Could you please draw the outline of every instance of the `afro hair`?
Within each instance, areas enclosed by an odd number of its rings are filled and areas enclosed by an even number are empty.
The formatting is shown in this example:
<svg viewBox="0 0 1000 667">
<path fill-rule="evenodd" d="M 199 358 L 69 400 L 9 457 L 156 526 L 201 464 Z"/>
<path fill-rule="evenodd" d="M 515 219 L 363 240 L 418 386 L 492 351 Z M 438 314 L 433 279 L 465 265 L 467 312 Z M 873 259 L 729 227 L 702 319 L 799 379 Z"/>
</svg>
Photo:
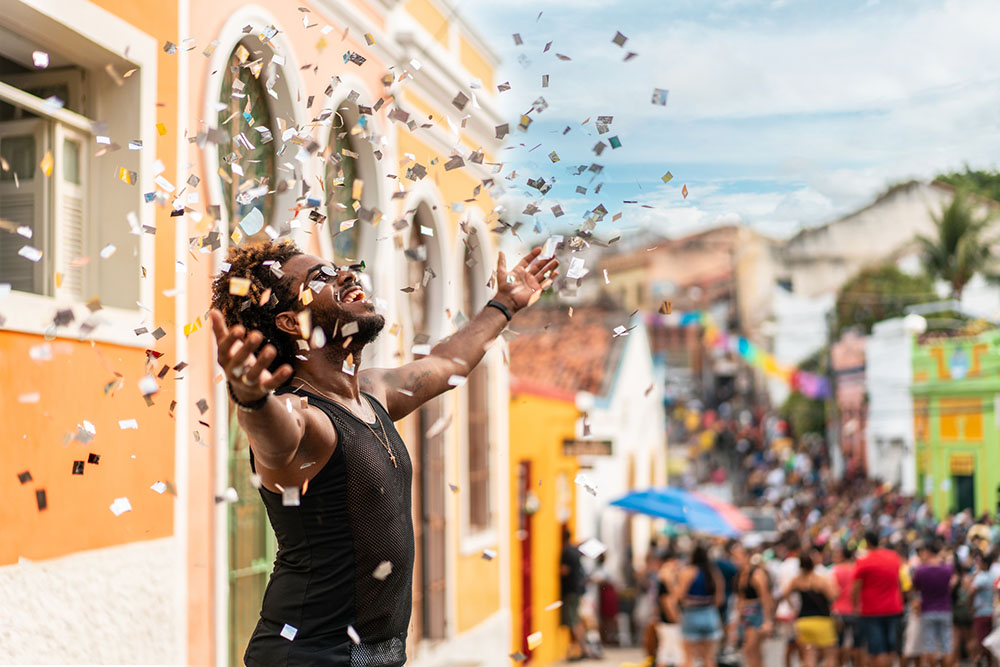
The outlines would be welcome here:
<svg viewBox="0 0 1000 667">
<path fill-rule="evenodd" d="M 275 322 L 276 314 L 295 308 L 298 295 L 289 278 L 282 273 L 280 266 L 289 259 L 302 253 L 291 239 L 276 243 L 269 241 L 252 243 L 242 247 L 234 246 L 229 248 L 226 260 L 230 267 L 216 275 L 212 284 L 212 306 L 221 312 L 228 328 L 240 324 L 248 331 L 257 330 L 264 334 L 265 344 L 270 343 L 276 348 L 277 354 L 269 369 L 272 373 L 284 363 L 294 365 L 297 349 L 293 338 L 278 328 Z M 249 288 L 245 295 L 231 294 L 230 283 L 231 278 L 249 278 Z"/>
</svg>

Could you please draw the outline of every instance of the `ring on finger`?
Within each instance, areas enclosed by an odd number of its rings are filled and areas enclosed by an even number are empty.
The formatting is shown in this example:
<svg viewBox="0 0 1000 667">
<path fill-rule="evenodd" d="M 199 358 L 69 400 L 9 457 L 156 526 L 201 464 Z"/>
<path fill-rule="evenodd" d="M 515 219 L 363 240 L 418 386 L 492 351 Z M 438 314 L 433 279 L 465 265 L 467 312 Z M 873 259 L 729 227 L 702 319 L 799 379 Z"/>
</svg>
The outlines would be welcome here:
<svg viewBox="0 0 1000 667">
<path fill-rule="evenodd" d="M 231 372 L 234 377 L 238 378 L 242 378 L 247 370 L 245 366 L 242 365 L 237 367 L 233 368 Z"/>
</svg>

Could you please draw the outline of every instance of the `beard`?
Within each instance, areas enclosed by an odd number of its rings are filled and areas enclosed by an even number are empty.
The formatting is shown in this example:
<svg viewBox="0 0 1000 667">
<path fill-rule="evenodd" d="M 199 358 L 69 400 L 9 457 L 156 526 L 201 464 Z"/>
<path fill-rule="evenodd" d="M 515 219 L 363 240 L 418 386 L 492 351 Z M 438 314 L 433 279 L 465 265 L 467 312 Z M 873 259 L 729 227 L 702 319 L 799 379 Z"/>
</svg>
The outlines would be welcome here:
<svg viewBox="0 0 1000 667">
<path fill-rule="evenodd" d="M 314 308 L 311 313 L 313 326 L 322 328 L 327 338 L 327 350 L 331 344 L 343 349 L 342 344 L 348 337 L 352 340 L 346 349 L 355 353 L 359 351 L 365 346 L 375 341 L 385 325 L 385 319 L 383 315 L 374 311 L 358 313 L 349 312 L 345 309 L 338 309 Z M 356 324 L 357 330 L 347 336 L 342 333 L 345 327 L 352 330 L 351 323 Z"/>
</svg>

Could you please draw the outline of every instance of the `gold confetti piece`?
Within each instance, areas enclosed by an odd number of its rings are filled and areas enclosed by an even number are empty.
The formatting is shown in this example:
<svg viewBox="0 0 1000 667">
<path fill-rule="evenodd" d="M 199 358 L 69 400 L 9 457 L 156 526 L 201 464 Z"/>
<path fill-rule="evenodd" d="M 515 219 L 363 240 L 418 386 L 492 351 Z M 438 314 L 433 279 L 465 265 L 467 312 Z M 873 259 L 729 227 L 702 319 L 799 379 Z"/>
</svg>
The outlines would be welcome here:
<svg viewBox="0 0 1000 667">
<path fill-rule="evenodd" d="M 529 650 L 533 650 L 537 648 L 542 642 L 542 632 L 538 631 L 527 636 L 527 642 Z"/>
<path fill-rule="evenodd" d="M 129 170 L 124 167 L 120 167 L 118 171 L 118 178 L 123 182 L 129 185 L 135 185 L 137 177 L 137 173 Z"/>
<path fill-rule="evenodd" d="M 356 200 L 360 200 L 362 196 L 363 190 L 363 179 L 357 178 L 353 181 L 352 190 L 352 199 Z"/>
<path fill-rule="evenodd" d="M 55 272 L 55 281 L 56 287 L 57 289 L 61 287 L 63 280 L 64 275 L 60 272 Z"/>
<path fill-rule="evenodd" d="M 371 33 L 366 33 L 365 32 L 364 37 L 366 41 L 369 46 L 374 45 L 375 41 Z"/>
<path fill-rule="evenodd" d="M 662 314 L 671 314 L 672 310 L 672 303 L 669 301 L 663 301 L 658 311 Z"/>
<path fill-rule="evenodd" d="M 266 288 L 262 294 L 258 303 L 259 306 L 263 307 L 267 304 L 270 299 L 271 293 L 271 288 Z"/>
<path fill-rule="evenodd" d="M 673 176 L 671 172 L 667 171 L 661 178 L 662 182 L 666 183 L 672 180 Z"/>
<path fill-rule="evenodd" d="M 157 123 L 156 126 L 159 135 L 162 136 L 166 135 L 167 131 L 166 126 L 162 123 Z"/>
<path fill-rule="evenodd" d="M 242 241 L 244 236 L 240 229 L 236 228 L 231 235 L 231 238 L 234 244 L 237 245 Z"/>
<path fill-rule="evenodd" d="M 46 151 L 46 152 L 40 163 L 40 167 L 42 171 L 46 177 L 50 177 L 52 173 L 53 169 L 54 162 L 53 157 L 51 151 Z"/>
<path fill-rule="evenodd" d="M 246 278 L 232 277 L 229 281 L 229 292 L 231 295 L 244 296 L 248 293 L 250 285 L 250 280 Z"/>
<path fill-rule="evenodd" d="M 313 300 L 313 294 L 312 290 L 307 288 L 302 293 L 300 297 L 301 301 L 303 305 L 308 306 Z"/>
<path fill-rule="evenodd" d="M 188 323 L 184 325 L 184 335 L 188 336 L 201 328 L 202 324 L 200 317 L 197 317 L 195 321 Z"/>
</svg>

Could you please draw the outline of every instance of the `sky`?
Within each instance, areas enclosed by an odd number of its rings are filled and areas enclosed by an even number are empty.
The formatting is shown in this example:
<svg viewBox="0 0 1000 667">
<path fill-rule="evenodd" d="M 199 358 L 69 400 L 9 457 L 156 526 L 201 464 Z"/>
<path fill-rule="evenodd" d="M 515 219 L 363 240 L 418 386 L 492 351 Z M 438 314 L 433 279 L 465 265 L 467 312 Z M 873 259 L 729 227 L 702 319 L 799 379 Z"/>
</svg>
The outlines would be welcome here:
<svg viewBox="0 0 1000 667">
<path fill-rule="evenodd" d="M 503 181 L 509 192 L 501 201 L 513 210 L 533 201 L 542 210 L 529 220 L 541 233 L 558 232 L 562 222 L 578 226 L 588 211 L 602 203 L 610 213 L 594 232 L 608 237 L 632 235 L 643 229 L 671 236 L 721 224 L 743 223 L 775 238 L 787 238 L 803 227 L 824 223 L 866 205 L 892 184 L 965 168 L 996 169 L 1000 160 L 1000 43 L 1000 3 L 996 0 L 606 0 L 454 0 L 454 4 L 502 58 L 496 83 L 510 82 L 511 89 L 496 97 L 513 131 L 500 158 L 518 177 Z M 526 133 L 516 130 L 516 121 L 541 96 L 549 106 L 530 114 L 533 120 Z M 545 198 L 524 184 L 528 177 L 557 181 Z M 617 136 L 622 147 L 594 154 L 593 145 Z M 614 116 L 608 134 L 599 135 L 594 124 L 598 115 Z M 651 104 L 653 88 L 670 90 L 666 107 Z M 601 164 L 603 171 L 575 176 L 577 166 Z M 611 41 L 618 30 L 628 39 L 622 48 Z M 567 215 L 557 220 L 549 209 L 558 203 Z M 668 184 L 660 180 L 668 170 L 674 177 Z M 542 74 L 549 74 L 549 86 L 542 89 Z"/>
</svg>

